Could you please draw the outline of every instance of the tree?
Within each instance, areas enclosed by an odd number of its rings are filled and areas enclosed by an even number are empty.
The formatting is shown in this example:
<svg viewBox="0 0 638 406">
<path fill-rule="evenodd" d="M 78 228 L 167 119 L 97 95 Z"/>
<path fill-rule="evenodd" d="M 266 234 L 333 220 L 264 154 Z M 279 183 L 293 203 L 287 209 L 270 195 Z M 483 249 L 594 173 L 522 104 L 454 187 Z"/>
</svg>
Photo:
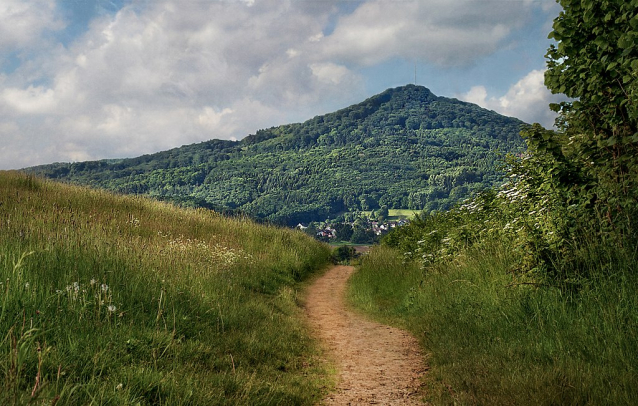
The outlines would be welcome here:
<svg viewBox="0 0 638 406">
<path fill-rule="evenodd" d="M 350 241 L 355 244 L 370 244 L 374 242 L 375 236 L 374 232 L 371 230 L 367 230 L 361 227 L 356 227 L 353 231 Z"/>
<path fill-rule="evenodd" d="M 333 257 L 336 262 L 343 262 L 348 261 L 356 257 L 356 251 L 354 247 L 344 245 L 337 248 L 333 251 Z"/>
<path fill-rule="evenodd" d="M 359 215 L 358 212 L 354 212 L 351 211 L 344 213 L 344 221 L 349 223 L 353 223 Z"/>
<path fill-rule="evenodd" d="M 554 21 L 553 30 L 548 36 L 557 41 L 557 45 L 552 45 L 547 52 L 548 66 L 545 76 L 545 84 L 554 93 L 562 93 L 575 100 L 551 106 L 555 111 L 560 112 L 559 123 L 562 133 L 553 135 L 562 146 L 561 153 L 578 162 L 583 172 L 592 177 L 592 182 L 586 187 L 589 198 L 596 203 L 612 225 L 630 218 L 638 200 L 638 16 L 638 0 L 558 0 L 564 9 Z"/>
<path fill-rule="evenodd" d="M 349 241 L 352 236 L 353 232 L 353 229 L 351 225 L 347 223 L 338 223 L 333 226 L 335 227 L 334 228 L 336 233 L 337 240 L 338 239 L 342 241 Z"/>
<path fill-rule="evenodd" d="M 378 221 L 384 221 L 389 215 L 389 210 L 387 205 L 383 205 L 377 212 L 377 217 Z"/>
</svg>

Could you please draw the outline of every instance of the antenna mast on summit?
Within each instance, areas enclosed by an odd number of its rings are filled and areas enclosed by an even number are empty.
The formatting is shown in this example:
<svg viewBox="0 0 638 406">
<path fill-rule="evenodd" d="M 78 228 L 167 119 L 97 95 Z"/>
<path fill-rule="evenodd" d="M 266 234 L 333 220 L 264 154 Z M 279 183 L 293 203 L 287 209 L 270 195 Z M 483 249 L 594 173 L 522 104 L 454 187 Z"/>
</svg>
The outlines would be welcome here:
<svg viewBox="0 0 638 406">
<path fill-rule="evenodd" d="M 417 65 L 415 61 L 414 74 L 414 83 L 416 87 L 417 84 Z"/>
</svg>

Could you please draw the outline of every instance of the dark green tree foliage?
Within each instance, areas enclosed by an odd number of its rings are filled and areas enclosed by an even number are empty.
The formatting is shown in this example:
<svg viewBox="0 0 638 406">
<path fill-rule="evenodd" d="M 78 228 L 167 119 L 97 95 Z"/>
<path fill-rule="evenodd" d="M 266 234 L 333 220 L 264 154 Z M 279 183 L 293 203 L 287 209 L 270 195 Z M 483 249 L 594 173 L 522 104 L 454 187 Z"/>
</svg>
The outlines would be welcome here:
<svg viewBox="0 0 638 406">
<path fill-rule="evenodd" d="M 589 183 L 581 190 L 588 203 L 596 203 L 596 207 L 608 220 L 610 228 L 633 227 L 638 191 L 638 0 L 560 0 L 563 10 L 555 20 L 550 37 L 557 41 L 557 46 L 552 46 L 547 53 L 548 65 L 545 80 L 547 87 L 554 93 L 563 93 L 575 101 L 552 106 L 556 110 L 561 112 L 562 133 L 554 135 L 551 141 L 546 133 L 539 145 L 541 150 L 552 145 L 560 145 L 562 154 L 575 166 L 582 172 L 581 179 L 589 179 Z M 555 158 L 560 154 L 556 152 L 551 153 Z"/>
<path fill-rule="evenodd" d="M 47 177 L 105 188 L 124 193 L 145 194 L 191 206 L 203 206 L 227 213 L 240 213 L 278 223 L 293 225 L 332 218 L 346 211 L 389 209 L 443 210 L 478 190 L 488 188 L 503 180 L 498 161 L 508 152 L 522 151 L 523 143 L 518 133 L 523 123 L 517 119 L 505 117 L 472 104 L 436 96 L 424 87 L 411 85 L 386 91 L 363 102 L 327 115 L 315 117 L 303 123 L 284 125 L 258 131 L 239 142 L 214 140 L 131 159 L 47 165 L 30 169 Z"/>
<path fill-rule="evenodd" d="M 353 228 L 353 232 L 350 239 L 350 242 L 356 244 L 371 244 L 375 242 L 375 238 L 376 236 L 372 230 L 368 230 L 362 227 L 357 226 Z"/>
<path fill-rule="evenodd" d="M 352 227 L 349 223 L 341 222 L 343 223 L 338 223 L 334 225 L 334 226 L 336 233 L 337 238 L 341 241 L 350 241 L 354 231 Z"/>
<path fill-rule="evenodd" d="M 344 245 L 340 246 L 334 250 L 332 255 L 335 262 L 346 262 L 356 257 L 357 254 L 355 248 L 351 246 Z"/>
</svg>

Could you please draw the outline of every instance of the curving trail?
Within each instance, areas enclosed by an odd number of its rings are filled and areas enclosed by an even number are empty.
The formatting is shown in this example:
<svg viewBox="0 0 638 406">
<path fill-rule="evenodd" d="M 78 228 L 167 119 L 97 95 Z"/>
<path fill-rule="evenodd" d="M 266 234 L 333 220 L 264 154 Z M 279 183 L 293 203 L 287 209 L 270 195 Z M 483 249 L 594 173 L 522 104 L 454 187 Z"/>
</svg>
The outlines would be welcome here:
<svg viewBox="0 0 638 406">
<path fill-rule="evenodd" d="M 423 405 L 418 394 L 421 383 L 421 378 L 426 369 L 416 340 L 404 331 L 384 325 L 369 321 L 346 308 L 344 298 L 347 280 L 355 269 L 347 266 L 336 266 L 316 281 L 308 290 L 306 309 L 311 325 L 327 348 L 338 369 L 339 378 L 336 392 L 327 396 L 323 403 L 330 405 L 357 405 L 370 404 L 393 405 Z"/>
</svg>

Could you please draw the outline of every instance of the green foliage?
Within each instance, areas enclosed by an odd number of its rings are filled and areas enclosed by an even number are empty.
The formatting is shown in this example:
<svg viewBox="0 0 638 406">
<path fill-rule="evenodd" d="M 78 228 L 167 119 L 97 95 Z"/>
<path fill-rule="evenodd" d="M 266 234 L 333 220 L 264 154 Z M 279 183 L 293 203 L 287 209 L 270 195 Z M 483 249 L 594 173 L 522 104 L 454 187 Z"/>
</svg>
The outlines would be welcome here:
<svg viewBox="0 0 638 406">
<path fill-rule="evenodd" d="M 376 236 L 372 230 L 369 230 L 361 226 L 356 226 L 353 228 L 353 232 L 349 241 L 354 244 L 371 244 L 375 242 L 375 238 Z"/>
<path fill-rule="evenodd" d="M 299 232 L 257 225 L 245 218 L 227 219 L 207 210 L 179 209 L 164 203 L 57 184 L 16 173 L 0 173 L 0 384 L 0 404 L 119 405 L 315 404 L 327 383 L 325 367 L 317 361 L 317 349 L 304 323 L 296 292 L 300 282 L 330 261 L 330 249 Z"/>
<path fill-rule="evenodd" d="M 548 88 L 555 93 L 562 93 L 576 100 L 552 107 L 562 113 L 561 120 L 563 133 L 556 136 L 565 156 L 573 162 L 590 179 L 587 189 L 582 191 L 582 199 L 590 199 L 601 214 L 607 217 L 608 226 L 623 234 L 623 238 L 635 238 L 636 209 L 638 200 L 638 18 L 636 12 L 638 1 L 618 0 L 593 1 L 559 0 L 564 9 L 554 21 L 554 28 L 550 36 L 558 42 L 557 46 L 552 46 L 547 53 L 548 65 L 545 81 Z"/>
<path fill-rule="evenodd" d="M 356 257 L 356 250 L 354 247 L 346 245 L 341 245 L 334 250 L 332 255 L 334 260 L 338 263 L 343 262 L 348 262 Z"/>
<path fill-rule="evenodd" d="M 461 250 L 481 242 L 484 238 L 503 238 L 508 240 L 517 260 L 511 270 L 521 277 L 527 277 L 534 281 L 562 286 L 565 282 L 576 288 L 586 277 L 584 259 L 577 255 L 577 248 L 583 240 L 597 238 L 604 247 L 617 246 L 617 249 L 631 249 L 632 240 L 626 232 L 628 228 L 617 229 L 612 226 L 607 215 L 601 212 L 599 192 L 602 187 L 595 182 L 591 174 L 575 161 L 564 154 L 556 133 L 535 125 L 521 132 L 529 145 L 526 153 L 508 156 L 506 160 L 506 182 L 498 188 L 482 192 L 452 210 L 417 217 L 407 226 L 397 229 L 383 240 L 386 245 L 401 249 L 408 258 L 418 258 L 426 266 L 432 263 L 453 260 Z"/>
<path fill-rule="evenodd" d="M 252 217 L 293 226 L 301 222 L 321 221 L 349 211 L 388 209 L 443 210 L 476 191 L 497 184 L 503 177 L 497 165 L 500 154 L 522 151 L 523 143 L 518 133 L 522 123 L 468 103 L 436 96 L 425 88 L 412 85 L 388 90 L 361 103 L 327 115 L 315 117 L 301 124 L 292 124 L 261 130 L 239 142 L 214 140 L 132 159 L 47 165 L 29 170 L 51 178 L 105 188 L 124 193 L 145 194 L 164 200 L 171 200 L 185 206 L 210 208 L 223 213 L 243 213 Z"/>
<path fill-rule="evenodd" d="M 338 223 L 334 225 L 334 226 L 336 233 L 336 237 L 341 241 L 349 241 L 352 237 L 354 231 L 351 225 L 347 223 Z"/>
</svg>

